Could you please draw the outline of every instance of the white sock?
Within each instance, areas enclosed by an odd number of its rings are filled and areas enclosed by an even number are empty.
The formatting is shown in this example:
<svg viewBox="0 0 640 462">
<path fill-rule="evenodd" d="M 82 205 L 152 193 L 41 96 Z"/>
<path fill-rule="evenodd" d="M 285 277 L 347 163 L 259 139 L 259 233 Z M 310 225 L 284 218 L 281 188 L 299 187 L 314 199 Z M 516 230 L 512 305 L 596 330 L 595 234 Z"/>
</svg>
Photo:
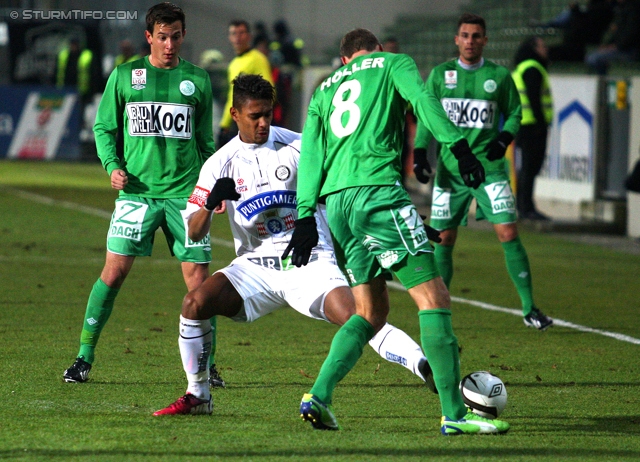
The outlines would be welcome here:
<svg viewBox="0 0 640 462">
<path fill-rule="evenodd" d="M 210 398 L 210 394 L 208 381 L 209 377 L 209 361 L 212 343 L 212 332 L 210 320 L 191 320 L 180 316 L 180 324 L 179 347 L 183 365 L 188 381 L 187 393 L 191 393 L 198 398 L 207 400 Z"/>
<path fill-rule="evenodd" d="M 421 360 L 426 359 L 420 346 L 409 336 L 403 331 L 387 323 L 382 328 L 369 342 L 369 345 L 383 358 L 390 362 L 397 363 L 408 369 L 424 381 L 418 367 Z"/>
</svg>

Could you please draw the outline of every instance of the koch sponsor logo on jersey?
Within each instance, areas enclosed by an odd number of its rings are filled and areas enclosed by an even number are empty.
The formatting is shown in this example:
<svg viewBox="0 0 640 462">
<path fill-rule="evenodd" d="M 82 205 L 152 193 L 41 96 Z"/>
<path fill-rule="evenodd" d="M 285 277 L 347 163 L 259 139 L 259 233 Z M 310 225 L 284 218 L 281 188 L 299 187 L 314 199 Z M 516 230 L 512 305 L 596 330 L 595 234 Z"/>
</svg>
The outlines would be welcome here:
<svg viewBox="0 0 640 462">
<path fill-rule="evenodd" d="M 356 62 L 344 66 L 344 67 L 337 70 L 332 75 L 322 82 L 320 89 L 322 91 L 334 84 L 340 81 L 343 77 L 350 76 L 354 73 L 367 69 L 384 68 L 385 57 L 377 57 L 375 58 L 369 58 L 363 59 L 360 63 Z"/>
<path fill-rule="evenodd" d="M 189 198 L 188 202 L 197 205 L 201 207 L 205 204 L 208 197 L 210 193 L 210 191 L 199 186 L 196 186 L 194 190 Z"/>
<path fill-rule="evenodd" d="M 497 103 L 494 101 L 454 98 L 443 98 L 442 104 L 450 120 L 456 125 L 461 127 L 487 129 L 493 127 L 497 114 Z"/>
<path fill-rule="evenodd" d="M 194 109 L 193 106 L 189 105 L 166 103 L 128 103 L 126 106 L 127 115 L 129 120 L 128 129 L 130 136 L 156 136 L 174 138 L 191 139 L 192 135 L 192 117 Z"/>
<path fill-rule="evenodd" d="M 236 210 L 246 219 L 249 220 L 258 214 L 271 209 L 280 208 L 288 208 L 295 209 L 297 204 L 296 199 L 296 192 L 288 190 L 275 190 L 256 195 L 238 205 Z"/>
<path fill-rule="evenodd" d="M 146 69 L 132 69 L 132 78 L 131 83 L 133 89 L 138 90 L 144 89 L 146 85 Z"/>
</svg>

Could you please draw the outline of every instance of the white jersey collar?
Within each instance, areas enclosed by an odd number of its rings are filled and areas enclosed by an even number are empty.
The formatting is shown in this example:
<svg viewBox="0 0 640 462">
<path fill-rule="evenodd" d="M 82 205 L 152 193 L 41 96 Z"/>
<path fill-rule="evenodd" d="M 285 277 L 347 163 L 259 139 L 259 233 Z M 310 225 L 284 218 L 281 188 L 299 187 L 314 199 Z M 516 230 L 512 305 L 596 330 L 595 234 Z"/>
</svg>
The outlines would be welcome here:
<svg viewBox="0 0 640 462">
<path fill-rule="evenodd" d="M 458 58 L 458 65 L 464 69 L 470 71 L 476 70 L 482 67 L 484 63 L 484 58 L 482 57 L 480 61 L 478 63 L 472 64 L 467 64 L 462 62 L 460 58 Z"/>
</svg>

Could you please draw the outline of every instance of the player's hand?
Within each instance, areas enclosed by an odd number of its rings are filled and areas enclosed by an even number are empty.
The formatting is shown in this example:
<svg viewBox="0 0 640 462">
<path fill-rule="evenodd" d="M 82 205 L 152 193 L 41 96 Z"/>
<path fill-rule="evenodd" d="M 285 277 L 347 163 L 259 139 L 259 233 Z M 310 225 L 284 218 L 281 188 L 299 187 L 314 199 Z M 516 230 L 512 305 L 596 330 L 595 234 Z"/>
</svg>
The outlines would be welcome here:
<svg viewBox="0 0 640 462">
<path fill-rule="evenodd" d="M 432 169 L 427 159 L 427 149 L 423 148 L 415 148 L 413 152 L 414 164 L 413 170 L 415 175 L 419 182 L 425 184 L 429 182 L 432 173 Z"/>
<path fill-rule="evenodd" d="M 439 243 L 443 241 L 440 237 L 440 231 L 437 230 L 425 224 L 426 231 L 428 239 L 434 242 Z"/>
<path fill-rule="evenodd" d="M 110 176 L 111 184 L 112 188 L 118 190 L 123 190 L 128 182 L 128 178 L 124 170 L 120 169 L 116 169 L 112 171 Z"/>
<path fill-rule="evenodd" d="M 224 177 L 217 180 L 205 203 L 204 208 L 209 211 L 212 211 L 218 207 L 223 200 L 238 200 L 241 196 L 236 190 L 235 182 L 232 178 Z"/>
<path fill-rule="evenodd" d="M 485 171 L 480 161 L 473 155 L 466 139 L 463 139 L 450 148 L 458 162 L 459 171 L 466 186 L 476 189 L 485 181 Z"/>
<path fill-rule="evenodd" d="M 487 158 L 489 161 L 493 161 L 501 159 L 505 156 L 506 150 L 509 145 L 513 140 L 513 135 L 506 131 L 502 131 L 496 138 L 488 144 L 488 149 Z"/>
<path fill-rule="evenodd" d="M 309 261 L 312 250 L 317 244 L 319 239 L 315 217 L 311 216 L 296 220 L 294 230 L 289 244 L 282 255 L 282 260 L 286 259 L 291 251 L 291 262 L 297 267 L 305 266 Z"/>
</svg>

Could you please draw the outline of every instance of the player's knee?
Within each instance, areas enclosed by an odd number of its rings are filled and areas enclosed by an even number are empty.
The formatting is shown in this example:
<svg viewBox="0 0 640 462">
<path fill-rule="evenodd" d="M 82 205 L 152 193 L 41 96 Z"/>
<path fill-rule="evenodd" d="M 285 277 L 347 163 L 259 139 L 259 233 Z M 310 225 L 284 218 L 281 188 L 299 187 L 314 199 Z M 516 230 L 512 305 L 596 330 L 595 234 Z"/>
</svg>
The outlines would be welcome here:
<svg viewBox="0 0 640 462">
<path fill-rule="evenodd" d="M 196 290 L 191 291 L 184 297 L 182 305 L 182 316 L 188 319 L 206 319 L 211 316 L 206 316 L 206 313 L 204 313 L 204 307 L 202 303 L 196 294 Z"/>
</svg>

